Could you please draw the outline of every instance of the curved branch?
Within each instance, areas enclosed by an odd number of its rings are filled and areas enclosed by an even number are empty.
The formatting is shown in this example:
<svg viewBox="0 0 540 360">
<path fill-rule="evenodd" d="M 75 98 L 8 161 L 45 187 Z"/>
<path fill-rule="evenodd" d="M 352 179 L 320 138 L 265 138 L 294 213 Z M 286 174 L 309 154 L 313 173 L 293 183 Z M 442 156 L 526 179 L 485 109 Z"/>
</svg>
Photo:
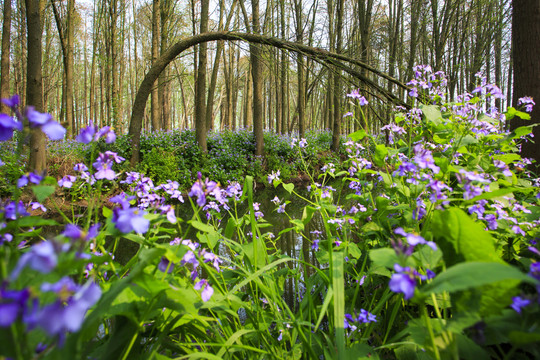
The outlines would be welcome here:
<svg viewBox="0 0 540 360">
<path fill-rule="evenodd" d="M 220 40 L 233 41 L 245 41 L 251 43 L 257 43 L 304 54 L 328 65 L 336 65 L 356 77 L 378 90 L 384 96 L 394 102 L 402 102 L 393 95 L 383 89 L 371 80 L 343 64 L 345 62 L 358 66 L 403 88 L 408 89 L 406 85 L 374 68 L 360 61 L 341 54 L 337 54 L 326 50 L 262 35 L 236 32 L 209 32 L 190 37 L 179 41 L 166 50 L 148 71 L 137 92 L 132 110 L 129 129 L 129 135 L 132 140 L 132 148 L 131 165 L 134 166 L 139 160 L 140 139 L 146 104 L 153 85 L 155 81 L 168 64 L 184 51 L 201 43 Z"/>
</svg>

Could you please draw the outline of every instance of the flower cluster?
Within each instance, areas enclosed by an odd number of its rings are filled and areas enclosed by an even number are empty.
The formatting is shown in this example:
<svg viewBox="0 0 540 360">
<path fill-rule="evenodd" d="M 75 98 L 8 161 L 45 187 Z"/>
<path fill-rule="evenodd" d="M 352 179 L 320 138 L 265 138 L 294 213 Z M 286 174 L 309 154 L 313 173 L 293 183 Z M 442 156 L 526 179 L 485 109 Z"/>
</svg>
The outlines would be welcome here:
<svg viewBox="0 0 540 360">
<path fill-rule="evenodd" d="M 9 283 L 4 282 L 0 291 L 0 327 L 8 327 L 16 321 L 21 320 L 31 330 L 38 325 L 51 336 L 58 336 L 61 344 L 66 333 L 78 331 L 83 323 L 85 314 L 101 298 L 101 288 L 90 279 L 83 285 L 75 283 L 70 277 L 63 277 L 55 283 L 42 283 L 40 289 L 41 294 L 50 292 L 54 294 L 52 302 L 48 301 L 45 305 L 40 303 L 41 296 L 34 290 L 27 288 L 20 290 L 8 289 Z M 47 274 L 56 269 L 61 254 L 70 251 L 72 247 L 69 243 L 65 244 L 56 243 L 52 241 L 43 241 L 33 246 L 19 258 L 16 266 L 9 276 L 9 282 L 14 284 L 23 270 L 28 267 L 35 271 Z M 66 229 L 66 235 L 72 235 L 75 229 L 73 227 Z"/>
<path fill-rule="evenodd" d="M 376 316 L 364 309 L 361 309 L 358 315 L 355 312 L 354 316 L 348 313 L 345 314 L 344 327 L 346 329 L 350 329 L 351 333 L 357 330 L 359 326 L 363 324 L 367 324 L 377 322 Z"/>
</svg>

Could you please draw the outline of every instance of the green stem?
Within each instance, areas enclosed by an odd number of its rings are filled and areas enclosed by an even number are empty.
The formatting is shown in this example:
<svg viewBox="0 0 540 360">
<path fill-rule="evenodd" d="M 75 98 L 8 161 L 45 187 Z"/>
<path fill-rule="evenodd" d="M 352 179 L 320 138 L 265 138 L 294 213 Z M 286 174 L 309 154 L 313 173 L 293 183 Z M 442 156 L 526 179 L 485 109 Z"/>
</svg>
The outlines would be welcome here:
<svg viewBox="0 0 540 360">
<path fill-rule="evenodd" d="M 436 360 L 441 360 L 440 355 L 438 349 L 438 348 L 435 342 L 435 338 L 432 326 L 428 315 L 427 308 L 425 304 L 423 304 L 422 307 L 423 316 L 424 316 L 426 322 L 426 326 L 428 330 L 428 332 L 430 336 L 431 343 L 433 350 L 434 355 Z"/>
</svg>

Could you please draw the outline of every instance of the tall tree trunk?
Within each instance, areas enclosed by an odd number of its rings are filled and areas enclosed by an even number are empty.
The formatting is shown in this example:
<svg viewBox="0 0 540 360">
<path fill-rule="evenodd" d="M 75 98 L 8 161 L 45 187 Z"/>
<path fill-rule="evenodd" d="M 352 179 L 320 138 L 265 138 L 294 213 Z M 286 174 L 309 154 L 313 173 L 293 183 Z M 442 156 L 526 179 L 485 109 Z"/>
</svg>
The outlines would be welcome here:
<svg viewBox="0 0 540 360">
<path fill-rule="evenodd" d="M 169 78 L 169 68 L 167 67 L 160 75 L 158 82 L 159 83 L 159 87 L 158 91 L 161 117 L 161 128 L 165 130 L 170 130 L 171 126 L 171 88 Z M 170 35 L 169 28 L 169 22 L 171 14 L 172 2 L 171 0 L 161 0 L 161 9 L 160 16 L 161 14 L 160 49 L 160 54 L 162 55 L 168 47 L 168 40 Z"/>
<path fill-rule="evenodd" d="M 253 91 L 253 125 L 256 145 L 255 154 L 257 156 L 263 156 L 264 152 L 263 117 L 264 115 L 262 90 L 263 84 L 261 50 L 260 46 L 255 44 L 250 44 L 250 60 L 252 65 Z M 252 29 L 254 34 L 260 34 L 259 5 L 259 0 L 252 0 L 252 19 L 253 25 Z"/>
<path fill-rule="evenodd" d="M 11 13 L 12 11 L 11 0 L 4 0 L 2 33 L 1 58 L 0 73 L 1 71 L 0 80 L 0 99 L 8 98 L 10 95 L 10 88 L 9 84 L 10 76 L 10 55 L 11 33 Z M 0 106 L 0 112 L 5 113 L 9 113 L 9 107 L 1 103 Z"/>
<path fill-rule="evenodd" d="M 334 106 L 333 111 L 333 127 L 332 146 L 332 150 L 336 152 L 339 151 L 341 132 L 341 125 L 342 117 L 340 105 L 341 95 L 342 97 L 341 80 L 341 72 L 336 68 L 334 75 L 333 102 Z M 337 0 L 336 18 L 337 16 L 336 26 L 334 32 L 336 39 L 335 47 L 338 54 L 342 51 L 342 34 L 343 14 L 344 0 Z"/>
<path fill-rule="evenodd" d="M 27 64 L 27 104 L 33 106 L 38 111 L 43 112 L 42 75 L 42 45 L 41 8 L 40 0 L 25 0 L 27 17 L 27 47 L 28 51 Z M 46 171 L 46 141 L 44 133 L 39 128 L 31 129 L 30 146 L 30 150 L 28 166 L 29 170 L 40 173 Z"/>
<path fill-rule="evenodd" d="M 519 99 L 526 96 L 532 97 L 536 103 L 531 113 L 531 121 L 524 121 L 516 116 L 511 122 L 511 129 L 526 125 L 536 124 L 540 124 L 540 9 L 540 1 L 536 0 L 514 0 L 512 3 L 513 9 L 512 28 L 513 58 L 514 73 L 513 92 L 513 103 L 517 108 Z M 537 170 L 540 168 L 540 148 L 537 143 L 540 138 L 540 125 L 533 128 L 534 138 L 535 143 L 529 141 L 522 143 L 521 154 L 524 157 L 536 160 L 535 166 Z"/>
<path fill-rule="evenodd" d="M 297 101 L 299 134 L 300 138 L 303 138 L 305 133 L 305 93 L 304 70 L 304 58 L 302 54 L 298 52 L 297 57 L 297 70 L 298 92 L 298 97 Z M 302 43 L 304 34 L 303 29 L 302 10 L 303 12 L 302 4 L 302 0 L 295 0 L 294 3 L 296 23 L 296 40 L 298 43 Z"/>
<path fill-rule="evenodd" d="M 196 136 L 199 146 L 205 154 L 207 151 L 207 143 L 206 138 L 207 134 L 206 117 L 206 95 L 207 51 L 207 43 L 199 44 L 199 59 L 197 71 L 197 76 L 195 100 L 195 112 L 196 132 Z M 209 0 L 201 0 L 200 34 L 208 32 L 209 4 Z"/>
<path fill-rule="evenodd" d="M 153 0 L 152 17 L 152 65 L 156 62 L 159 57 L 160 29 L 160 11 L 161 9 L 160 0 Z M 160 113 L 159 104 L 158 81 L 156 81 L 153 85 L 151 96 L 151 120 L 152 130 L 155 131 L 161 128 Z"/>
</svg>

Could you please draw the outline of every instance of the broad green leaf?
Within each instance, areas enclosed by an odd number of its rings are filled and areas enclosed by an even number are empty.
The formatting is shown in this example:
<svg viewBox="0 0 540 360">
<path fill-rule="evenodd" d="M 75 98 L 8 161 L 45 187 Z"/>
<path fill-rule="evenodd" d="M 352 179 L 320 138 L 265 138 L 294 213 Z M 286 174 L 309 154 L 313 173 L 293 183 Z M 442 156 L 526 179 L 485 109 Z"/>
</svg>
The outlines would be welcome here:
<svg viewBox="0 0 540 360">
<path fill-rule="evenodd" d="M 367 136 L 367 134 L 364 129 L 362 129 L 353 133 L 348 136 L 352 141 L 356 142 L 361 140 Z"/>
<path fill-rule="evenodd" d="M 461 262 L 477 262 L 498 263 L 504 266 L 504 261 L 499 258 L 495 249 L 495 242 L 489 233 L 484 230 L 485 226 L 481 222 L 476 222 L 460 208 L 452 208 L 445 211 L 439 210 L 434 213 L 431 227 L 434 240 L 442 251 L 446 265 L 450 267 Z M 481 314 L 486 315 L 492 313 L 497 313 L 510 304 L 512 296 L 516 293 L 519 282 L 515 279 L 509 278 L 504 281 L 497 282 L 489 281 L 483 286 L 473 289 L 469 287 L 467 291 L 453 297 L 452 301 L 457 310 L 470 310 L 471 306 L 477 306 Z M 480 278 L 484 274 L 474 274 Z"/>
<path fill-rule="evenodd" d="M 478 140 L 474 137 L 470 135 L 467 135 L 460 140 L 459 146 L 466 146 L 472 144 L 477 144 L 478 142 Z"/>
<path fill-rule="evenodd" d="M 447 210 L 438 210 L 434 212 L 431 229 L 433 234 L 433 238 L 442 251 L 447 266 L 451 266 L 459 262 L 466 261 L 483 261 L 502 262 L 496 254 L 495 250 L 494 241 L 490 234 L 484 230 L 484 225 L 473 220 L 462 210 L 458 208 L 451 208 Z"/>
<path fill-rule="evenodd" d="M 284 189 L 290 194 L 294 189 L 294 185 L 295 184 L 291 183 L 286 184 L 284 183 L 282 184 Z"/>
<path fill-rule="evenodd" d="M 441 125 L 442 115 L 438 106 L 434 105 L 425 105 L 420 107 L 427 121 L 432 122 L 432 123 L 436 125 Z"/>
<path fill-rule="evenodd" d="M 302 219 L 303 224 L 306 225 L 308 224 L 311 219 L 313 215 L 317 210 L 317 209 L 311 206 L 305 206 L 303 210 Z"/>
<path fill-rule="evenodd" d="M 112 215 L 113 211 L 109 208 L 105 206 L 103 206 L 102 209 L 102 215 L 106 218 L 110 217 Z"/>
<path fill-rule="evenodd" d="M 373 155 L 373 161 L 377 166 L 382 168 L 385 167 L 385 159 L 388 154 L 388 150 L 385 145 L 381 144 L 377 144 Z"/>
<path fill-rule="evenodd" d="M 518 269 L 508 265 L 496 262 L 465 262 L 453 266 L 437 276 L 429 283 L 422 287 L 421 291 L 426 294 L 434 293 L 438 294 L 446 291 L 451 293 L 479 287 L 488 284 L 504 281 L 513 280 L 527 282 L 535 285 L 536 281 L 533 278 L 523 273 Z"/>
<path fill-rule="evenodd" d="M 361 258 L 359 257 L 363 254 L 362 253 L 358 247 L 357 244 L 353 243 L 349 243 L 348 246 L 348 251 L 351 256 L 356 259 Z"/>
<path fill-rule="evenodd" d="M 394 264 L 399 263 L 399 259 L 394 250 L 390 248 L 382 248 L 378 249 L 374 249 L 369 251 L 369 256 L 372 261 L 375 265 L 384 267 L 389 268 L 393 268 Z"/>
<path fill-rule="evenodd" d="M 56 187 L 51 185 L 34 185 L 36 186 L 32 186 L 32 190 L 36 197 L 39 203 L 40 202 L 41 203 L 51 195 L 55 192 Z"/>
</svg>

